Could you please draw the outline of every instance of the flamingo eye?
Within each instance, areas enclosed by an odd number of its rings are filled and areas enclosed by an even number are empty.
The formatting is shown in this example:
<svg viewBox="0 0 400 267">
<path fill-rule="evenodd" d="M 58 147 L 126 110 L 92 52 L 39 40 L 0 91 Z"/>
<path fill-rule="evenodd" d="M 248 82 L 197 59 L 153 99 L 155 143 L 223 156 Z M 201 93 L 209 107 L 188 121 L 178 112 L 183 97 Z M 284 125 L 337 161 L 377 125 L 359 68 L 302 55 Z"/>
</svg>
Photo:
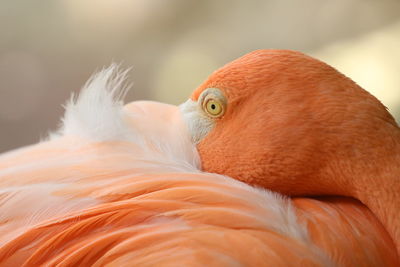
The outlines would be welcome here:
<svg viewBox="0 0 400 267">
<path fill-rule="evenodd" d="M 203 111 L 210 117 L 214 118 L 218 118 L 224 115 L 226 109 L 227 101 L 221 90 L 217 88 L 207 88 L 202 94 L 199 101 L 201 104 Z"/>
<path fill-rule="evenodd" d="M 205 110 L 210 116 L 215 117 L 219 117 L 223 115 L 224 109 L 223 105 L 218 100 L 214 99 L 208 99 L 205 104 Z"/>
</svg>

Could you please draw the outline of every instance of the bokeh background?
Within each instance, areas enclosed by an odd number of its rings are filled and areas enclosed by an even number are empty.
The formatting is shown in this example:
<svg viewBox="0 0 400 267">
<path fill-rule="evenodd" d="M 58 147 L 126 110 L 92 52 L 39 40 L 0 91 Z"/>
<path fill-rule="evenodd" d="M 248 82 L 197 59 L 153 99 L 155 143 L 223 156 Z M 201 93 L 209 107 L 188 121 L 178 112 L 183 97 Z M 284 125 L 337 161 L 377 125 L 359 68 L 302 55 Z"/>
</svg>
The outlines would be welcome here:
<svg viewBox="0 0 400 267">
<path fill-rule="evenodd" d="M 135 85 L 125 98 L 127 102 L 139 99 L 148 99 L 177 104 L 183 102 L 194 88 L 214 70 L 226 63 L 250 51 L 261 48 L 279 48 L 300 50 L 325 61 L 350 77 L 381 100 L 399 121 L 400 117 L 400 0 L 338 0 L 332 1 L 310 0 L 255 0 L 251 1 L 233 0 L 53 0 L 27 1 L 1 0 L 0 5 L 0 152 L 36 142 L 50 130 L 55 130 L 63 111 L 62 105 L 68 99 L 71 93 L 79 90 L 94 71 L 113 62 L 122 62 L 123 67 L 132 67 L 129 80 Z"/>
</svg>

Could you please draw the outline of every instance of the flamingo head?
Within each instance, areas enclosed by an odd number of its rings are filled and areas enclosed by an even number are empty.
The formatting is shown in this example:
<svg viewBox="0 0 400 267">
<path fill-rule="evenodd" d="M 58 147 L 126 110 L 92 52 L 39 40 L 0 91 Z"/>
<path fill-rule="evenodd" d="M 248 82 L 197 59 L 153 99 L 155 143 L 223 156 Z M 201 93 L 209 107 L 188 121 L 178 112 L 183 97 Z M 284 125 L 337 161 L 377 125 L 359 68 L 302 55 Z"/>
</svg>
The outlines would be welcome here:
<svg viewBox="0 0 400 267">
<path fill-rule="evenodd" d="M 285 50 L 256 50 L 228 64 L 211 74 L 209 78 L 194 91 L 190 99 L 180 106 L 200 155 L 203 170 L 227 175 L 247 183 L 292 195 L 334 194 L 355 196 L 365 173 L 378 175 L 385 170 L 384 157 L 391 153 L 396 141 L 392 134 L 398 127 L 394 119 L 377 99 L 329 65 L 298 52 Z"/>
</svg>

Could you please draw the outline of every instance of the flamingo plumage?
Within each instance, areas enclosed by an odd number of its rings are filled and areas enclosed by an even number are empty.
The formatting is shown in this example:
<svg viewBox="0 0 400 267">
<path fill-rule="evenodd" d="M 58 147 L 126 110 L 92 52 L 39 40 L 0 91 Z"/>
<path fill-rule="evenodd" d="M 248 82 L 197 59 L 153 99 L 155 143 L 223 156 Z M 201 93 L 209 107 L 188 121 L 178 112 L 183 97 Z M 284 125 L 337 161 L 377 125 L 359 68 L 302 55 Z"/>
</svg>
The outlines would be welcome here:
<svg viewBox="0 0 400 267">
<path fill-rule="evenodd" d="M 202 119 L 211 125 L 197 142 L 204 170 L 228 175 L 239 180 L 290 195 L 336 195 L 356 198 L 370 208 L 383 224 L 393 239 L 400 254 L 400 217 L 398 213 L 400 206 L 400 128 L 386 108 L 373 96 L 329 65 L 298 52 L 285 50 L 257 50 L 230 63 L 213 73 L 194 93 L 186 105 L 191 107 L 201 105 L 204 99 L 210 99 L 222 106 L 227 111 L 220 117 Z M 196 135 L 197 128 L 192 126 Z"/>
<path fill-rule="evenodd" d="M 225 175 L 206 172 L 201 168 L 207 167 L 202 140 L 208 137 L 206 129 L 212 133 L 218 130 L 217 126 L 202 127 L 201 134 L 195 133 L 196 125 L 187 125 L 187 119 L 199 120 L 185 103 L 180 107 L 153 102 L 136 102 L 123 106 L 120 98 L 124 93 L 123 76 L 113 66 L 96 75 L 85 87 L 79 97 L 69 102 L 59 131 L 38 144 L 0 155 L 0 266 L 174 266 L 178 265 L 193 266 L 234 266 L 238 265 L 259 266 L 397 266 L 399 262 L 395 246 L 387 230 L 368 208 L 356 200 L 342 197 L 288 198 L 280 194 Z"/>
</svg>

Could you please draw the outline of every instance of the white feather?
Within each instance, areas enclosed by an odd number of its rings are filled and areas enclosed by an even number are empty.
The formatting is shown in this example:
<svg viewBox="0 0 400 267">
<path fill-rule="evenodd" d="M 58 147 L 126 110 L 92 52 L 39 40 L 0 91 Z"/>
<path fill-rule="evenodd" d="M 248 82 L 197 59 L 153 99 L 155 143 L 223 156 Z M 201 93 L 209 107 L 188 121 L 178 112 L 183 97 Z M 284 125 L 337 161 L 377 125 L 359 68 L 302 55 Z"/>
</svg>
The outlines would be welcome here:
<svg viewBox="0 0 400 267">
<path fill-rule="evenodd" d="M 211 131 L 214 126 L 214 121 L 207 116 L 202 112 L 198 102 L 197 102 L 190 99 L 185 102 L 179 106 L 180 109 L 183 115 L 183 117 L 191 135 L 192 140 L 196 145 L 202 139 Z"/>
<path fill-rule="evenodd" d="M 66 111 L 62 121 L 62 125 L 56 134 L 51 134 L 50 138 L 53 139 L 59 136 L 69 135 L 78 136 L 90 139 L 94 141 L 101 141 L 124 140 L 129 139 L 131 133 L 126 125 L 124 115 L 122 99 L 130 87 L 125 84 L 127 70 L 120 71 L 118 65 L 113 64 L 109 67 L 104 69 L 92 76 L 81 91 L 78 97 L 72 95 L 70 100 L 65 107 Z"/>
</svg>

